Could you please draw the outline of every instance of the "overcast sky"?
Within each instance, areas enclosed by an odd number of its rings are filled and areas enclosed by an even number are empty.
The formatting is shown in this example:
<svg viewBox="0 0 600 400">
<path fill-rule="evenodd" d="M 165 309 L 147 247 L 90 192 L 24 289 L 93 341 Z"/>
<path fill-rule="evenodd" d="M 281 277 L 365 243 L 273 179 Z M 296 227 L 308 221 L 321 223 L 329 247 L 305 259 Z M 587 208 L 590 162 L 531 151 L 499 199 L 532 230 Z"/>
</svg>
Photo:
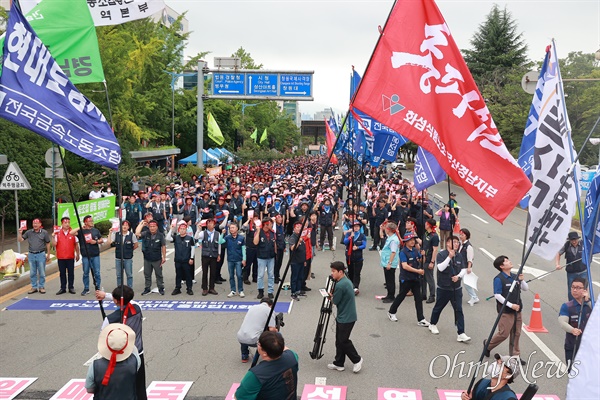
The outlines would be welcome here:
<svg viewBox="0 0 600 400">
<path fill-rule="evenodd" d="M 301 113 L 311 113 L 332 107 L 337 112 L 347 111 L 349 99 L 349 78 L 352 65 L 362 75 L 377 40 L 379 25 L 383 26 L 393 3 L 389 0 L 356 1 L 352 0 L 274 0 L 268 1 L 246 0 L 166 0 L 167 4 L 180 13 L 186 11 L 191 34 L 185 55 L 194 55 L 204 50 L 212 52 L 206 58 L 209 68 L 213 67 L 213 57 L 229 56 L 241 46 L 265 69 L 290 70 L 314 70 L 314 102 L 300 102 Z M 570 51 L 595 52 L 600 46 L 600 0 L 514 0 L 510 1 L 464 0 L 438 0 L 437 3 L 459 48 L 468 50 L 473 33 L 486 17 L 494 3 L 502 7 L 506 6 L 518 24 L 518 28 L 527 44 L 530 59 L 537 61 L 543 59 L 545 46 L 555 37 L 559 58 L 565 58 Z"/>
</svg>

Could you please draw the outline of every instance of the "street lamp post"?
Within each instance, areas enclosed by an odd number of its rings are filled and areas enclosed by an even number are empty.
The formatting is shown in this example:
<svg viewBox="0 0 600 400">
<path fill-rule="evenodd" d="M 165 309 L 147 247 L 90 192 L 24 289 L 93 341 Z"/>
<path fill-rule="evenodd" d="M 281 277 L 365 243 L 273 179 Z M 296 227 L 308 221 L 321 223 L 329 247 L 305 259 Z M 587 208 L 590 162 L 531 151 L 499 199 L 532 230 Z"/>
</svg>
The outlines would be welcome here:
<svg viewBox="0 0 600 400">
<path fill-rule="evenodd" d="M 163 71 L 172 76 L 171 77 L 172 101 L 172 122 L 171 131 L 172 141 L 171 146 L 175 146 L 174 141 L 174 135 L 175 115 L 174 102 L 175 84 L 176 80 L 181 77 L 190 76 L 194 76 L 198 73 L 179 73 L 168 71 Z M 172 163 L 171 167 L 174 171 L 174 154 L 172 157 Z"/>
</svg>

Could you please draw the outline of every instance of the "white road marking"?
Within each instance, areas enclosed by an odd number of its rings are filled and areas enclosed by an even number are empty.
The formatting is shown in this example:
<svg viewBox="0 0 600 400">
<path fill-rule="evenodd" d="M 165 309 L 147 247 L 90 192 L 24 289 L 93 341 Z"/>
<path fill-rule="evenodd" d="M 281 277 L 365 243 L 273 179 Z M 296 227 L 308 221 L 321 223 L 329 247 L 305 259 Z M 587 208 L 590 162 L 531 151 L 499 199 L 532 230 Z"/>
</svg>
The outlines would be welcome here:
<svg viewBox="0 0 600 400">
<path fill-rule="evenodd" d="M 473 217 L 477 219 L 486 224 L 489 224 L 489 222 L 478 216 L 474 214 L 471 214 Z"/>
<path fill-rule="evenodd" d="M 168 249 L 166 252 L 165 262 L 170 260 L 170 258 L 166 258 L 175 251 L 173 250 L 175 249 Z M 144 269 L 143 265 L 138 272 L 138 273 L 142 273 Z"/>
<path fill-rule="evenodd" d="M 530 274 L 534 276 L 536 278 L 542 275 L 546 274 L 551 271 L 546 271 L 531 267 L 529 267 L 525 265 L 522 272 L 525 274 Z M 516 273 L 518 272 L 518 268 L 514 268 L 510 271 Z"/>
<path fill-rule="evenodd" d="M 558 365 L 560 365 L 561 373 L 565 373 L 566 369 L 564 362 L 553 352 L 548 348 L 545 344 L 535 333 L 527 331 L 525 328 L 525 324 L 523 322 L 521 332 L 526 334 L 534 343 L 550 360 Z"/>
<path fill-rule="evenodd" d="M 202 266 L 201 266 L 195 270 L 194 273 L 194 277 L 199 273 L 202 271 Z"/>
<path fill-rule="evenodd" d="M 493 255 L 483 248 L 479 248 L 482 253 L 483 253 L 489 258 L 493 261 L 494 259 L 495 261 L 495 257 Z"/>
<path fill-rule="evenodd" d="M 597 260 L 593 258 L 592 261 L 595 263 L 600 264 L 600 261 Z"/>
<path fill-rule="evenodd" d="M 600 287 L 600 283 L 596 281 L 592 281 L 594 285 L 598 286 L 599 287 Z"/>
<path fill-rule="evenodd" d="M 434 194 L 435 196 L 436 197 L 440 199 L 443 200 L 443 197 L 436 193 Z"/>
<path fill-rule="evenodd" d="M 518 239 L 514 239 L 515 241 L 521 245 L 525 244 L 524 243 L 522 240 Z"/>
</svg>

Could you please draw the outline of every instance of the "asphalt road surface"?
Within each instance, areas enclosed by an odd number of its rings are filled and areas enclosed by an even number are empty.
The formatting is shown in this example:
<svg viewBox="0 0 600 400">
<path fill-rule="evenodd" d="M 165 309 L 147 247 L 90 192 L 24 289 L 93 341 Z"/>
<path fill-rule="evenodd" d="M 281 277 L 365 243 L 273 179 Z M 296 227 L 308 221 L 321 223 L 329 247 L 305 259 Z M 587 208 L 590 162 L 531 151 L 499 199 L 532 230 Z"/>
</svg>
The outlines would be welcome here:
<svg viewBox="0 0 600 400">
<path fill-rule="evenodd" d="M 378 387 L 421 389 L 423 399 L 438 399 L 437 389 L 466 390 L 475 369 L 469 374 L 469 363 L 478 360 L 482 350 L 482 340 L 487 337 L 496 316 L 495 300 L 485 301 L 492 293 L 492 279 L 497 273 L 492 264 L 492 258 L 505 254 L 518 266 L 522 253 L 526 213 L 516 208 L 502 225 L 492 219 L 458 187 L 453 186 L 460 208 L 460 224 L 472 232 L 471 242 L 475 248 L 474 272 L 479 276 L 479 303 L 471 308 L 463 297 L 466 333 L 473 338 L 469 344 L 457 342 L 451 307 L 445 309 L 438 324 L 440 334 L 434 337 L 427 328 L 417 326 L 413 299 L 408 297 L 397 312 L 398 322 L 391 322 L 387 317 L 388 306 L 374 297 L 385 294 L 384 279 L 377 252 L 366 251 L 360 293 L 357 299 L 358 320 L 351 337 L 364 361 L 362 371 L 355 375 L 348 360 L 344 372 L 327 370 L 327 364 L 333 360 L 335 334 L 333 321 L 329 324 L 323 358 L 315 361 L 310 358 L 322 298 L 315 289 L 324 287 L 330 261 L 344 259 L 343 246 L 338 246 L 337 251 L 319 252 L 312 266 L 317 279 L 309 281 L 310 295 L 293 304 L 282 331 L 287 345 L 300 355 L 299 397 L 305 384 L 314 384 L 316 378 L 325 378 L 328 385 L 347 386 L 347 399 L 376 399 Z M 147 381 L 194 381 L 186 399 L 223 399 L 233 383 L 241 380 L 249 365 L 241 363 L 236 333 L 244 317 L 243 312 L 169 312 L 145 310 L 144 334 Z M 1 298 L 0 325 L 0 377 L 38 377 L 17 399 L 48 399 L 72 378 L 84 378 L 87 370 L 83 365 L 95 352 L 101 319 L 100 311 L 12 311 L 5 308 L 26 296 L 27 287 Z M 563 269 L 529 284 L 531 291 L 523 294 L 523 322 L 528 325 L 535 292 L 541 296 L 543 323 L 550 333 L 521 333 L 521 356 L 528 361 L 525 377 L 539 385 L 541 394 L 552 394 L 564 399 L 568 380 L 555 363 L 564 359 L 564 334 L 557 322 L 558 309 L 567 300 L 566 275 Z M 136 296 L 138 300 L 199 300 L 227 301 L 228 282 L 217 286 L 218 296 L 202 297 L 199 282 L 195 287 L 195 296 L 171 296 L 175 274 L 171 254 L 165 268 L 166 295 Z M 57 277 L 50 278 L 46 286 L 48 293 L 29 295 L 33 299 L 81 300 L 81 267 L 76 269 L 76 295 L 54 296 L 60 285 Z M 108 292 L 116 286 L 114 253 L 111 249 L 101 255 L 102 285 Z M 554 268 L 554 263 L 532 255 L 527 261 L 526 280 Z M 134 259 L 134 290 L 139 294 L 143 289 L 142 258 L 139 249 Z M 430 195 L 447 200 L 448 193 L 446 183 L 430 188 Z M 246 301 L 256 301 L 257 288 L 255 284 L 245 288 Z M 512 386 L 519 394 L 528 386 L 521 377 Z M 507 355 L 509 346 L 506 341 L 495 350 Z M 430 318 L 433 304 L 424 304 L 426 319 Z M 289 292 L 283 291 L 279 301 L 290 301 Z M 593 262 L 593 275 L 597 273 L 599 263 Z M 338 241 L 343 231 L 337 230 Z M 600 290 L 596 282 L 593 289 Z"/>
</svg>

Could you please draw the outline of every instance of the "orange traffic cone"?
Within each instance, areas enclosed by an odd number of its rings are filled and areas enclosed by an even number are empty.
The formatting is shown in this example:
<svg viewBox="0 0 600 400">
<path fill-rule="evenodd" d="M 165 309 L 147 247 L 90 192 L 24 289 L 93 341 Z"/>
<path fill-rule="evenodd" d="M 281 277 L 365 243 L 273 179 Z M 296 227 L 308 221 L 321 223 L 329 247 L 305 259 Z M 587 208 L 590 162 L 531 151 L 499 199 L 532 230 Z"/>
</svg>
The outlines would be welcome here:
<svg viewBox="0 0 600 400">
<path fill-rule="evenodd" d="M 544 333 L 548 333 L 548 329 L 544 328 L 542 321 L 541 304 L 539 293 L 538 295 L 536 292 L 530 320 L 530 325 L 526 325 L 525 329 L 530 332 Z"/>
</svg>

